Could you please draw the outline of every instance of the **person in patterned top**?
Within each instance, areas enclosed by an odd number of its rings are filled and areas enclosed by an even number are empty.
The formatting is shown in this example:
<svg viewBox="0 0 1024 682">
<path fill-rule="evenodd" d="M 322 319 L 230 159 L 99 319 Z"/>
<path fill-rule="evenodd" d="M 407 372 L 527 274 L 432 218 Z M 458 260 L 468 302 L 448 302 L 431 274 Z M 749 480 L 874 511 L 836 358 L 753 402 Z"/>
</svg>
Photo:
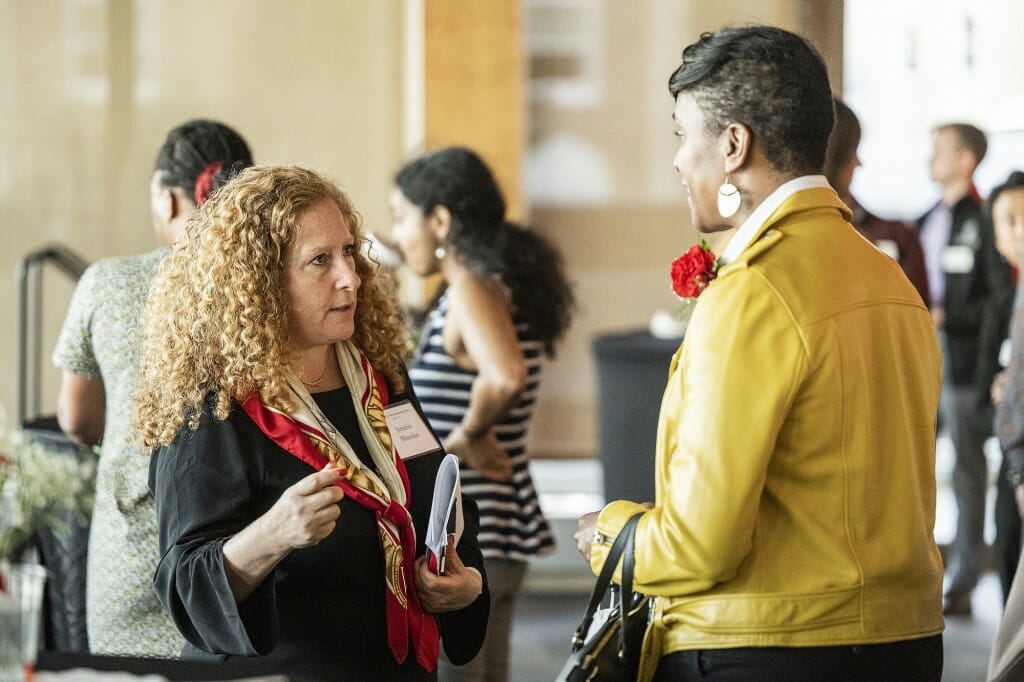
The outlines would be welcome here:
<svg viewBox="0 0 1024 682">
<path fill-rule="evenodd" d="M 151 581 L 158 558 L 157 533 L 153 499 L 148 487 L 149 458 L 133 441 L 131 421 L 141 342 L 140 324 L 150 284 L 157 266 L 194 211 L 215 189 L 239 169 L 253 164 L 247 142 L 232 128 L 211 120 L 190 120 L 169 132 L 158 153 L 150 183 L 152 225 L 164 247 L 141 255 L 100 260 L 86 270 L 77 285 L 52 359 L 62 373 L 57 412 L 61 429 L 76 443 L 102 446 L 97 477 L 95 503 L 90 530 L 86 606 L 88 636 L 91 652 L 102 654 L 177 658 L 185 642 L 156 598 Z"/>
</svg>

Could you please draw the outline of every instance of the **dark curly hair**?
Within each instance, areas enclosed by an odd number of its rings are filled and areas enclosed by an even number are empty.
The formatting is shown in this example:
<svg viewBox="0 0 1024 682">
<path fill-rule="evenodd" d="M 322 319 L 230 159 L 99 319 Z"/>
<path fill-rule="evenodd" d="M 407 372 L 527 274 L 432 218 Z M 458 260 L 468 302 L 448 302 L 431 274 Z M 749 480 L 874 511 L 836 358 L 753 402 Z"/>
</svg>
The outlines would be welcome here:
<svg viewBox="0 0 1024 682">
<path fill-rule="evenodd" d="M 702 34 L 699 40 L 684 49 L 681 64 L 669 79 L 669 91 L 674 98 L 684 91 L 692 94 L 704 115 L 707 132 L 716 136 L 731 123 L 741 123 L 749 128 L 770 162 L 777 170 L 800 174 L 821 173 L 829 137 L 835 117 L 827 69 L 820 55 L 804 38 L 779 28 L 769 26 L 725 27 L 717 32 Z"/>
<path fill-rule="evenodd" d="M 568 329 L 575 306 L 572 288 L 565 276 L 563 260 L 553 245 L 536 232 L 505 220 L 506 203 L 490 169 L 476 153 L 463 147 L 447 147 L 422 156 L 408 163 L 396 174 L 395 184 L 407 199 L 428 216 L 437 206 L 443 206 L 451 213 L 451 226 L 446 240 L 457 259 L 472 272 L 485 277 L 496 277 L 510 290 L 513 304 L 529 328 L 532 337 L 542 342 L 548 355 L 553 357 L 556 344 Z"/>
</svg>

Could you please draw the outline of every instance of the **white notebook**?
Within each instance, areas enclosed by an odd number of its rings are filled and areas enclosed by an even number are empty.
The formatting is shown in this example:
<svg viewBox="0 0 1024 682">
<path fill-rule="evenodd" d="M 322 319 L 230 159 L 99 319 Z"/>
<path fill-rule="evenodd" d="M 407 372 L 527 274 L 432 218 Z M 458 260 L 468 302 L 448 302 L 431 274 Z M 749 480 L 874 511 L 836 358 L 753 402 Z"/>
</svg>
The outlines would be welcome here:
<svg viewBox="0 0 1024 682">
<path fill-rule="evenodd" d="M 428 564 L 432 571 L 438 574 L 443 574 L 445 569 L 445 554 L 448 534 L 454 534 L 455 539 L 453 547 L 457 544 L 463 532 L 464 525 L 461 486 L 459 472 L 459 459 L 454 455 L 449 453 L 443 459 L 437 472 L 433 493 L 432 505 L 425 538 Z"/>
</svg>

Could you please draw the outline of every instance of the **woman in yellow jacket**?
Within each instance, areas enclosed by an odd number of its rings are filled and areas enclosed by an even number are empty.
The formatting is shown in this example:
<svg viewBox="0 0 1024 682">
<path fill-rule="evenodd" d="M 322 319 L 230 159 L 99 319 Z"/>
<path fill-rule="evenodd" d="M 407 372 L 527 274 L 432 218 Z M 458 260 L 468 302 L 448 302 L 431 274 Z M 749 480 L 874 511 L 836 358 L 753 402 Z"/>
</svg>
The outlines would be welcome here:
<svg viewBox="0 0 1024 682">
<path fill-rule="evenodd" d="M 801 37 L 773 27 L 755 26 L 709 33 L 687 48 L 670 82 L 679 147 L 674 162 L 688 196 L 695 228 L 706 234 L 736 229 L 721 254 L 716 278 L 700 292 L 683 343 L 671 363 L 659 420 L 656 453 L 656 499 L 636 526 L 635 589 L 660 597 L 649 637 L 659 680 L 940 680 L 942 665 L 942 564 L 933 537 L 935 498 L 935 426 L 940 387 L 940 353 L 931 316 L 897 264 L 856 233 L 849 212 L 820 173 L 834 116 L 827 71 L 819 55 Z M 581 519 L 576 539 L 597 572 L 612 541 L 627 519 L 645 508 L 636 502 L 616 501 Z"/>
</svg>

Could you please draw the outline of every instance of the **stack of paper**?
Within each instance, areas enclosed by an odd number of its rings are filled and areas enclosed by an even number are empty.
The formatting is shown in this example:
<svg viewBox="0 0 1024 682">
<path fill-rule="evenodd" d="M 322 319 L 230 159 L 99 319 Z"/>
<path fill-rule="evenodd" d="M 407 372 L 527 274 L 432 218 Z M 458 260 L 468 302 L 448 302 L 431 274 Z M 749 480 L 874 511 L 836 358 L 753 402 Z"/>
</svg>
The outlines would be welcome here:
<svg viewBox="0 0 1024 682">
<path fill-rule="evenodd" d="M 463 532 L 464 524 L 459 471 L 459 460 L 455 455 L 448 453 L 442 461 L 437 473 L 433 493 L 432 506 L 427 528 L 425 542 L 429 569 L 438 574 L 443 574 L 445 569 L 445 555 L 448 535 L 454 534 L 452 549 L 456 546 Z"/>
</svg>

